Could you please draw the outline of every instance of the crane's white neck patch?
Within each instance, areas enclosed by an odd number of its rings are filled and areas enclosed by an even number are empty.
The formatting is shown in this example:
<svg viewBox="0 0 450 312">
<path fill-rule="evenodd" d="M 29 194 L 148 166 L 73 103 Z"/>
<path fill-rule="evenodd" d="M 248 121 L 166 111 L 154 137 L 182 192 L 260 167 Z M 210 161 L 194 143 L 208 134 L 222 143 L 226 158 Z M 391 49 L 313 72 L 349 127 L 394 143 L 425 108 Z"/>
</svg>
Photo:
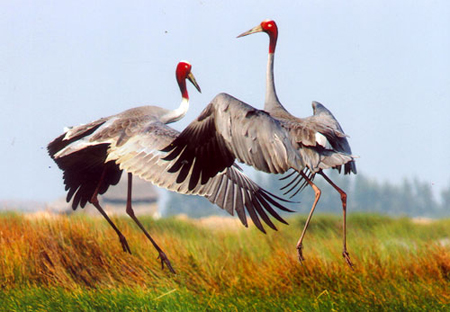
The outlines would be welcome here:
<svg viewBox="0 0 450 312">
<path fill-rule="evenodd" d="M 187 112 L 189 108 L 189 99 L 183 97 L 180 106 L 176 109 L 171 111 L 162 118 L 163 123 L 169 123 L 177 121 L 184 117 Z"/>
</svg>

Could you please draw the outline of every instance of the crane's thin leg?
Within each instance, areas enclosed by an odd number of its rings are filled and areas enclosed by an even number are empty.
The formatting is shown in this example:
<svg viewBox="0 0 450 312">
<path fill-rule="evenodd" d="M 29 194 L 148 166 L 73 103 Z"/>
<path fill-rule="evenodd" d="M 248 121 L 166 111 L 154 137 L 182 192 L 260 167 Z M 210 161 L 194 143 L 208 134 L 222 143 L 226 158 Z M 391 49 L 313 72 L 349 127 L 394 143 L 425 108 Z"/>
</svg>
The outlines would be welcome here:
<svg viewBox="0 0 450 312">
<path fill-rule="evenodd" d="M 99 204 L 98 198 L 98 194 L 101 184 L 103 181 L 106 174 L 106 167 L 105 167 L 101 176 L 99 183 L 90 200 L 90 201 L 97 209 L 103 216 L 108 222 L 111 226 L 116 232 L 118 236 L 124 252 L 127 252 L 131 254 L 131 251 L 129 246 L 125 237 L 119 230 Z"/>
<path fill-rule="evenodd" d="M 305 224 L 300 238 L 297 244 L 298 256 L 299 261 L 302 262 L 304 259 L 302 252 L 302 247 L 303 249 L 302 242 L 305 234 L 311 219 L 316 206 L 319 200 L 321 195 L 321 191 L 308 177 L 303 171 L 299 171 L 305 181 L 312 187 L 315 193 L 315 199 L 307 219 Z"/>
<path fill-rule="evenodd" d="M 346 239 L 346 216 L 347 198 L 347 194 L 341 189 L 327 176 L 321 171 L 320 173 L 331 186 L 336 189 L 337 192 L 339 192 L 341 199 L 343 211 L 343 252 L 342 254 L 345 260 L 350 267 L 353 267 L 353 264 L 350 259 L 349 253 L 347 252 Z"/>
<path fill-rule="evenodd" d="M 126 211 L 127 213 L 134 221 L 140 228 L 151 242 L 160 255 L 158 257 L 161 261 L 162 269 L 164 269 L 164 264 L 166 264 L 169 269 L 172 273 L 176 273 L 171 264 L 169 260 L 165 254 L 162 250 L 156 243 L 146 230 L 139 220 L 137 218 L 135 215 L 134 211 L 132 208 L 132 174 L 128 172 L 128 187 L 127 202 Z"/>
</svg>

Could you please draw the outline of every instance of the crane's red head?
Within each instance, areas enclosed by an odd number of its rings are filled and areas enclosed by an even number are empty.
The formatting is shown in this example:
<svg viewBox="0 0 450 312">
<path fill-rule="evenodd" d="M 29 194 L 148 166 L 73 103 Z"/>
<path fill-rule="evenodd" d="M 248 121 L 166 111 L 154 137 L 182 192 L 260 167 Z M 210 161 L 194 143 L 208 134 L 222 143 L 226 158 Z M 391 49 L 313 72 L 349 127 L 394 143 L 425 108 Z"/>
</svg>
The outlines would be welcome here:
<svg viewBox="0 0 450 312">
<path fill-rule="evenodd" d="M 201 90 L 195 79 L 194 75 L 192 74 L 191 69 L 192 67 L 190 63 L 186 61 L 182 61 L 178 63 L 176 70 L 176 78 L 180 88 L 181 94 L 182 92 L 182 97 L 188 99 L 188 94 L 186 86 L 186 79 L 188 79 L 195 87 L 200 93 L 202 91 Z"/>
<path fill-rule="evenodd" d="M 255 33 L 260 32 L 264 32 L 268 34 L 270 39 L 269 49 L 269 53 L 274 53 L 275 51 L 276 44 L 278 35 L 278 29 L 276 24 L 275 21 L 271 20 L 264 20 L 264 21 L 260 23 L 260 24 L 246 32 L 245 32 L 238 36 L 238 38 L 241 37 Z"/>
</svg>

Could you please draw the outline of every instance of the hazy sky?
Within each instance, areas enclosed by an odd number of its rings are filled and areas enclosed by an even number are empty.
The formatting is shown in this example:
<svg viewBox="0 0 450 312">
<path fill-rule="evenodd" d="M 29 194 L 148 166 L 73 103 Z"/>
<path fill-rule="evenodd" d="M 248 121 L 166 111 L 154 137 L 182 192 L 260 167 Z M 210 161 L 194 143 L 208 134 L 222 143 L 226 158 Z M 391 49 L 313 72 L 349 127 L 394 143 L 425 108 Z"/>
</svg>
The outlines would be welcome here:
<svg viewBox="0 0 450 312">
<path fill-rule="evenodd" d="M 311 100 L 319 101 L 331 110 L 349 135 L 353 152 L 361 157 L 357 160 L 358 171 L 382 181 L 400 182 L 404 178 L 417 177 L 432 184 L 437 191 L 450 183 L 450 1 L 223 1 L 23 1 L 0 1 L 0 123 L 1 163 L 0 199 L 52 200 L 63 195 L 62 173 L 48 156 L 46 150 L 47 144 L 62 132 L 64 126 L 78 125 L 137 106 L 157 105 L 173 109 L 179 106 L 180 97 L 174 73 L 178 60 L 189 60 L 203 93 L 199 94 L 190 84 L 191 108 L 183 121 L 173 125 L 180 130 L 194 119 L 217 93 L 225 91 L 258 108 L 263 108 L 268 38 L 264 33 L 236 39 L 237 35 L 270 18 L 276 21 L 280 31 L 275 62 L 276 85 L 280 101 L 296 116 L 307 116 L 312 113 Z"/>
</svg>

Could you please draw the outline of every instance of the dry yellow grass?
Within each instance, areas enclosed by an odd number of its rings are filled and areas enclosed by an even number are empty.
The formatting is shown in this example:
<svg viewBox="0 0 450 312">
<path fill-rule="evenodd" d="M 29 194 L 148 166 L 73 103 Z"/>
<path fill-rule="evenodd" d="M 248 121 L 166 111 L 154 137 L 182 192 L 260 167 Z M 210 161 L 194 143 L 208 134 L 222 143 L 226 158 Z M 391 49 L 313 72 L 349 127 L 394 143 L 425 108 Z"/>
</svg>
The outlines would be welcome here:
<svg viewBox="0 0 450 312">
<path fill-rule="evenodd" d="M 305 239 L 305 263 L 301 266 L 297 260 L 295 246 L 304 219 L 290 219 L 290 227 L 280 226 L 280 231 L 264 235 L 251 226 L 250 230 L 238 225 L 234 219 L 211 218 L 197 221 L 173 219 L 155 221 L 144 217 L 144 224 L 169 257 L 178 274 L 174 275 L 161 268 L 154 249 L 137 227 L 125 218 L 116 218 L 115 221 L 129 241 L 133 256 L 123 252 L 116 236 L 103 219 L 86 217 L 0 215 L 0 287 L 7 291 L 27 288 L 64 289 L 68 291 L 140 289 L 151 291 L 156 297 L 171 291 L 181 294 L 203 294 L 195 300 L 203 302 L 209 298 L 214 302 L 235 296 L 270 300 L 274 303 L 304 300 L 310 303 L 331 301 L 335 304 L 347 304 L 351 307 L 404 307 L 428 302 L 428 306 L 443 307 L 450 302 L 450 247 L 440 242 L 450 237 L 450 221 L 441 221 L 430 224 L 417 224 L 407 219 L 396 220 L 375 216 L 356 216 L 349 219 L 349 250 L 356 269 L 351 270 L 341 257 L 341 223 L 339 217 L 319 216 L 315 218 Z"/>
</svg>

